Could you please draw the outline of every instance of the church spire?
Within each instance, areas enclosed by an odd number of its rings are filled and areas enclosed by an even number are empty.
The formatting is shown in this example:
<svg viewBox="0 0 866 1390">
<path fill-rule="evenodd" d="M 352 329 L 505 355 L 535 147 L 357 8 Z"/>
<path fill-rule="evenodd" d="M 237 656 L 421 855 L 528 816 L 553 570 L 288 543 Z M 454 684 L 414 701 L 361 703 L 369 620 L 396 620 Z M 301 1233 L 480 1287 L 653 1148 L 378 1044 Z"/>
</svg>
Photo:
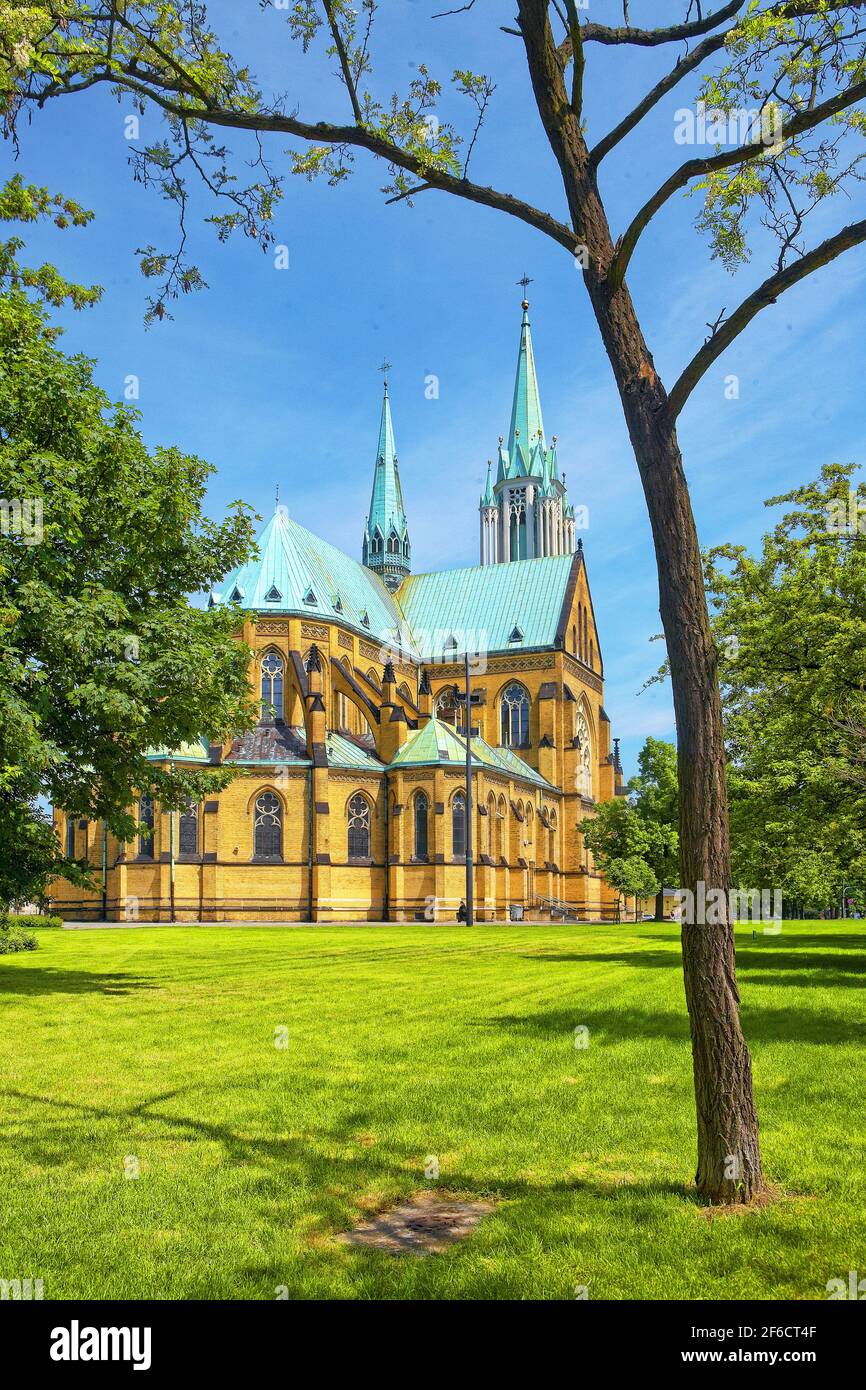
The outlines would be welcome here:
<svg viewBox="0 0 866 1390">
<path fill-rule="evenodd" d="M 538 441 L 546 449 L 543 423 L 528 311 L 530 302 L 524 297 L 522 304 L 522 318 L 519 351 L 507 448 L 509 464 L 508 475 L 512 477 L 527 476 L 532 470 L 532 455 Z M 523 287 L 524 295 L 531 280 L 525 274 L 519 282 Z"/>
<path fill-rule="evenodd" d="M 402 495 L 388 387 L 387 372 L 391 363 L 382 362 L 384 385 L 378 444 L 370 506 L 362 546 L 362 563 L 380 576 L 390 590 L 395 591 L 410 571 L 411 550 Z"/>
<path fill-rule="evenodd" d="M 559 472 L 556 435 L 546 444 L 526 294 L 531 280 L 525 274 L 518 282 L 523 291 L 520 342 L 509 432 L 507 442 L 500 436 L 495 484 L 491 487 L 491 469 L 480 502 L 480 563 L 484 565 L 571 554 L 574 550 L 575 515 L 565 491 L 565 476 Z"/>
</svg>

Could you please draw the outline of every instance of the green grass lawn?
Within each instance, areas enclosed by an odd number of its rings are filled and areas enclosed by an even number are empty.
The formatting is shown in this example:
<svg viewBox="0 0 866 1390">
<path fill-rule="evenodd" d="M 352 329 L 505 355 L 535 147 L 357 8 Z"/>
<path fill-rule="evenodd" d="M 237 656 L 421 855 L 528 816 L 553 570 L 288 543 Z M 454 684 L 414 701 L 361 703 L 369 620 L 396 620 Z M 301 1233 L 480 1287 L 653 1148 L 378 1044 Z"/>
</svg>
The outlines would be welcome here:
<svg viewBox="0 0 866 1390">
<path fill-rule="evenodd" d="M 274 1298 L 279 1285 L 302 1298 L 573 1298 L 579 1284 L 594 1298 L 825 1298 L 827 1279 L 866 1269 L 866 1066 L 864 1062 L 864 936 L 859 923 L 793 923 L 778 936 L 737 935 L 744 1025 L 752 1047 L 765 1165 L 781 1196 L 767 1210 L 708 1218 L 687 1186 L 695 1164 L 691 1062 L 676 929 L 651 923 L 640 926 L 362 927 L 44 931 L 39 952 L 0 959 L 3 1044 L 0 1066 L 0 1278 L 43 1278 L 45 1298 Z M 431 1184 L 423 1175 L 429 1155 L 439 1159 L 439 1189 L 497 1198 L 496 1209 L 468 1239 L 437 1256 L 396 1256 L 335 1245 L 330 1238 L 363 1216 Z M 579 1025 L 589 1028 L 589 1048 L 574 1047 Z M 126 1177 L 128 1158 L 138 1159 L 139 1178 Z"/>
</svg>

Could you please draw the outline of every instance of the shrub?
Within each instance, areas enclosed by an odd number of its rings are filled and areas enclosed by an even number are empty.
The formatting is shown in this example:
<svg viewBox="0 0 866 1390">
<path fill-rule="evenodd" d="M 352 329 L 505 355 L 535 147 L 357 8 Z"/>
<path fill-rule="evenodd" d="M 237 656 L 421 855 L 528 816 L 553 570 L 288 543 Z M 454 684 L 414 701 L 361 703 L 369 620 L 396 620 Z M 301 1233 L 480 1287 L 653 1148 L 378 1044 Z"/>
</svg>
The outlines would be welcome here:
<svg viewBox="0 0 866 1390">
<path fill-rule="evenodd" d="M 4 922 L 0 922 L 0 955 L 12 954 L 17 952 L 34 950 L 38 949 L 38 940 L 35 934 L 17 925 L 10 925 Z"/>
</svg>

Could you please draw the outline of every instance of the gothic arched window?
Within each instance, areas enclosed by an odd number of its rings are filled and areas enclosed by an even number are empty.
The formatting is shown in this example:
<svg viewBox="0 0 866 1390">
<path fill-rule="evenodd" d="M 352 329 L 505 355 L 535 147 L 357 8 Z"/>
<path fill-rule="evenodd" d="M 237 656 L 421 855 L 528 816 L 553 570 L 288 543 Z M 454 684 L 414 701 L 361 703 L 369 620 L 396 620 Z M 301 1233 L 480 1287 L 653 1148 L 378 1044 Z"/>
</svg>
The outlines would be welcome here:
<svg viewBox="0 0 866 1390">
<path fill-rule="evenodd" d="M 454 858 L 465 859 L 467 854 L 466 837 L 466 806 L 465 797 L 462 792 L 457 792 L 452 801 L 452 845 Z"/>
<path fill-rule="evenodd" d="M 501 698 L 501 745 L 509 747 L 526 747 L 529 743 L 529 697 L 525 688 L 514 681 L 504 689 Z"/>
<path fill-rule="evenodd" d="M 414 843 L 416 859 L 426 859 L 428 855 L 428 821 L 429 803 L 426 794 L 422 792 L 417 792 L 414 799 Z"/>
<path fill-rule="evenodd" d="M 180 855 L 195 855 L 198 851 L 198 806 L 188 801 L 180 814 L 179 828 L 178 851 Z"/>
<path fill-rule="evenodd" d="M 282 806 L 277 796 L 272 791 L 263 791 L 256 800 L 254 810 L 254 852 L 256 857 L 276 859 L 282 856 Z"/>
<path fill-rule="evenodd" d="M 281 720 L 283 716 L 284 665 L 282 656 L 278 652 L 268 651 L 261 662 L 261 688 L 262 718 L 266 719 L 270 718 Z"/>
<path fill-rule="evenodd" d="M 68 815 L 66 821 L 66 857 L 71 860 L 75 858 L 75 817 Z"/>
<path fill-rule="evenodd" d="M 575 742 L 578 749 L 577 778 L 577 789 L 582 796 L 592 797 L 592 744 L 590 728 L 586 716 L 582 707 L 578 707 L 575 718 Z"/>
<path fill-rule="evenodd" d="M 348 825 L 348 858 L 361 858 L 366 859 L 370 857 L 370 836 L 371 814 L 369 802 L 360 794 L 354 794 L 350 800 L 347 807 Z"/>
<path fill-rule="evenodd" d="M 461 729 L 463 725 L 463 715 L 462 708 L 455 699 L 456 687 L 446 687 L 435 698 L 435 715 L 437 719 L 452 726 L 456 729 Z"/>
<path fill-rule="evenodd" d="M 150 794 L 145 794 L 140 798 L 139 807 L 139 819 L 140 823 L 139 838 L 139 855 L 153 857 L 154 823 L 154 800 Z"/>
<path fill-rule="evenodd" d="M 497 855 L 503 858 L 506 847 L 505 840 L 507 808 L 505 798 L 500 795 L 497 805 Z"/>
</svg>

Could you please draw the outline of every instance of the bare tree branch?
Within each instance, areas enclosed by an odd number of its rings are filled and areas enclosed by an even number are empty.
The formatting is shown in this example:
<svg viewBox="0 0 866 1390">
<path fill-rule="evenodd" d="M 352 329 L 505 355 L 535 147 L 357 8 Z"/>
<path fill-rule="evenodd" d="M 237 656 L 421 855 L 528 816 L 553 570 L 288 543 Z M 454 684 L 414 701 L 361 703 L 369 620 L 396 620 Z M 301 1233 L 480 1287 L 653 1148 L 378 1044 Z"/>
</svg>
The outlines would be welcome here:
<svg viewBox="0 0 866 1390">
<path fill-rule="evenodd" d="M 767 278 L 718 328 L 693 357 L 678 379 L 668 397 L 668 413 L 672 422 L 676 419 L 698 382 L 712 364 L 764 307 L 775 303 L 779 295 L 808 276 L 812 272 L 831 262 L 845 251 L 866 241 L 866 219 L 849 225 L 779 272 Z"/>
<path fill-rule="evenodd" d="M 364 120 L 356 89 L 356 85 L 352 73 L 347 52 L 335 17 L 331 0 L 323 0 L 323 5 L 339 60 L 344 82 L 348 92 L 355 120 L 360 124 Z"/>
<path fill-rule="evenodd" d="M 606 155 L 630 133 L 659 101 L 700 64 L 724 46 L 729 30 L 724 33 L 709 37 L 684 58 L 678 59 L 677 63 L 608 134 L 590 151 L 590 161 L 596 167 Z"/>
<path fill-rule="evenodd" d="M 585 23 L 581 28 L 583 42 L 597 42 L 606 46 L 628 44 L 645 47 L 653 47 L 703 36 L 733 17 L 743 6 L 746 0 L 729 0 L 728 4 L 703 18 L 653 30 L 625 27 L 612 27 L 592 22 Z M 571 40 L 568 36 L 559 47 L 560 54 L 567 60 L 571 55 Z"/>
<path fill-rule="evenodd" d="M 751 161 L 768 154 L 768 147 L 761 139 L 706 158 L 687 160 L 661 185 L 634 218 L 620 242 L 609 272 L 611 284 L 617 287 L 621 285 L 640 235 L 655 215 L 674 193 L 696 178 L 708 173 Z M 813 128 L 866 97 L 866 81 L 856 83 L 809 110 L 802 112 L 783 125 L 778 134 L 778 143 L 782 143 Z"/>
<path fill-rule="evenodd" d="M 375 132 L 358 125 L 339 126 L 326 122 L 312 123 L 278 112 L 244 112 L 212 106 L 200 108 L 172 100 L 128 70 L 114 70 L 91 75 L 78 81 L 59 79 L 32 98 L 40 106 L 50 99 L 83 91 L 99 83 L 109 83 L 126 88 L 153 102 L 169 114 L 183 120 L 199 121 L 206 125 L 267 134 L 289 134 L 312 144 L 345 145 L 363 149 L 388 163 L 416 175 L 428 186 L 509 214 L 541 231 L 574 255 L 576 240 L 574 230 L 551 215 L 512 195 L 429 166 L 415 155 Z"/>
<path fill-rule="evenodd" d="M 583 85 L 585 65 L 585 58 L 581 30 L 575 0 L 566 0 L 566 12 L 574 59 L 573 68 L 571 106 L 573 112 L 579 119 L 582 113 L 583 101 Z"/>
</svg>

